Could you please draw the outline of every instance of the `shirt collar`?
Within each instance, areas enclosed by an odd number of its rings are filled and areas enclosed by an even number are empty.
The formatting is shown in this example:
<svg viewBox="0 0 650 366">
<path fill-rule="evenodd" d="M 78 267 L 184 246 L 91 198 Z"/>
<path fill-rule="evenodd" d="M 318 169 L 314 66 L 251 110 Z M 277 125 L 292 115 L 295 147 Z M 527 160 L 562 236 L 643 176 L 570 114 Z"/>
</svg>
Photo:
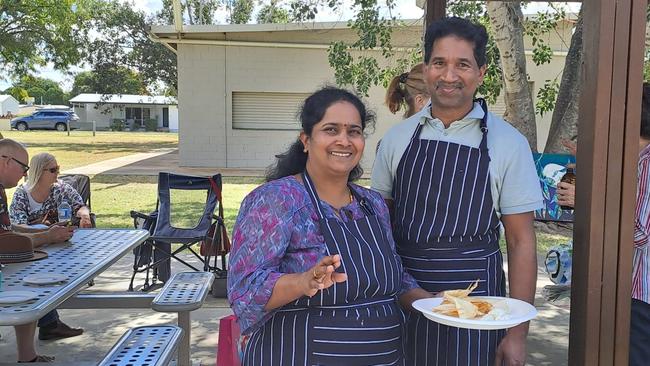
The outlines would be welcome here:
<svg viewBox="0 0 650 366">
<path fill-rule="evenodd" d="M 640 151 L 639 156 L 640 158 L 643 157 L 650 155 L 650 144 L 649 144 Z"/>
<path fill-rule="evenodd" d="M 472 110 L 465 116 L 461 119 L 457 121 L 452 122 L 451 127 L 455 124 L 459 126 L 468 124 L 473 123 L 477 120 L 481 120 L 485 114 L 482 108 L 479 103 L 475 102 L 474 101 Z M 431 101 L 429 101 L 427 105 L 419 112 L 418 112 L 420 124 L 425 124 L 430 121 L 440 121 L 431 115 Z"/>
</svg>

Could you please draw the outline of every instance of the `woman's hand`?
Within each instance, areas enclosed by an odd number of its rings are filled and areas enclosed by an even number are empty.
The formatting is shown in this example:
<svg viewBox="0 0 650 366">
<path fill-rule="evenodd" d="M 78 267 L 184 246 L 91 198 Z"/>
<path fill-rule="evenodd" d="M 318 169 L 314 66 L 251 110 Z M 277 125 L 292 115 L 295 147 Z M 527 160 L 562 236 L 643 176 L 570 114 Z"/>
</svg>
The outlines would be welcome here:
<svg viewBox="0 0 650 366">
<path fill-rule="evenodd" d="M 335 283 L 343 282 L 347 280 L 347 274 L 335 272 L 336 269 L 340 267 L 341 263 L 340 255 L 335 255 L 323 257 L 318 264 L 302 274 L 304 293 L 307 296 L 312 297 L 319 291 L 330 287 Z"/>
<path fill-rule="evenodd" d="M 565 182 L 560 182 L 557 186 L 557 191 L 558 203 L 562 206 L 566 206 L 575 207 L 575 185 Z"/>
</svg>

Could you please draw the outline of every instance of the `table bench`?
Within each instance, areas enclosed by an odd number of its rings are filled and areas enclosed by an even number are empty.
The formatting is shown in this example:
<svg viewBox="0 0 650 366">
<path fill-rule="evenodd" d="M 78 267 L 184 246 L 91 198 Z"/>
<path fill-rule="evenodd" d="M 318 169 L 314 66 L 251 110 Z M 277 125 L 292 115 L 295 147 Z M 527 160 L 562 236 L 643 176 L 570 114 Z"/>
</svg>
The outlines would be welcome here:
<svg viewBox="0 0 650 366">
<path fill-rule="evenodd" d="M 214 277 L 213 273 L 207 272 L 181 272 L 175 274 L 165 285 L 160 292 L 154 299 L 151 304 L 152 309 L 159 312 L 174 312 L 178 313 L 178 324 L 180 328 L 184 330 L 184 337 L 178 351 L 178 365 L 183 366 L 190 366 L 190 332 L 191 328 L 190 319 L 190 312 L 200 308 L 203 304 L 212 284 Z"/>
<path fill-rule="evenodd" d="M 183 330 L 176 326 L 166 325 L 164 326 L 144 326 L 131 329 L 126 332 L 98 365 L 101 366 L 165 366 L 169 364 L 183 337 Z"/>
<path fill-rule="evenodd" d="M 80 294 L 70 298 L 58 308 L 63 309 L 126 309 L 151 308 L 156 311 L 165 313 L 174 312 L 178 313 L 178 325 L 183 331 L 182 341 L 178 349 L 178 366 L 190 366 L 190 345 L 191 335 L 190 312 L 201 308 L 211 287 L 215 275 L 209 272 L 180 272 L 173 275 L 157 295 L 140 293 L 136 293 Z"/>
</svg>

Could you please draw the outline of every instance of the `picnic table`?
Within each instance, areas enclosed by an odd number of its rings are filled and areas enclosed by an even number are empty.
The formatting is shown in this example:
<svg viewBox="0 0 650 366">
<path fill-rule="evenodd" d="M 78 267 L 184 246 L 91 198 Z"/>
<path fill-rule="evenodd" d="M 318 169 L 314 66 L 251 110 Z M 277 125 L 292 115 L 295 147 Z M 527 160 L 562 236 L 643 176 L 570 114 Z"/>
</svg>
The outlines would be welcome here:
<svg viewBox="0 0 650 366">
<path fill-rule="evenodd" d="M 3 272 L 3 291 L 30 291 L 36 293 L 36 298 L 28 301 L 15 304 L 0 304 L 0 325 L 13 325 L 26 324 L 37 320 L 50 311 L 56 308 L 87 285 L 87 283 L 107 269 L 115 262 L 149 237 L 147 230 L 95 229 L 78 229 L 69 241 L 50 245 L 40 248 L 48 253 L 48 257 L 37 261 L 7 264 Z M 44 274 L 63 274 L 67 279 L 60 283 L 44 285 L 25 284 L 23 280 L 27 275 Z"/>
</svg>

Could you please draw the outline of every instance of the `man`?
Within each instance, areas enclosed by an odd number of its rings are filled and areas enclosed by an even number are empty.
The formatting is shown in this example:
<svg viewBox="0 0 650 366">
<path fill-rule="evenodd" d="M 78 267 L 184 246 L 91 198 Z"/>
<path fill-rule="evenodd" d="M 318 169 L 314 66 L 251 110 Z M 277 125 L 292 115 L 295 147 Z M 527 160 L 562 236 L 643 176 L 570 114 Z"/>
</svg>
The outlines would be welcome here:
<svg viewBox="0 0 650 366">
<path fill-rule="evenodd" d="M 70 239 L 75 227 L 53 226 L 45 230 L 13 228 L 10 222 L 5 188 L 15 187 L 21 178 L 25 176 L 28 169 L 28 153 L 22 145 L 10 139 L 0 139 L 0 246 L 9 241 L 25 240 L 30 241 L 34 248 L 51 243 L 61 242 Z M 34 340 L 36 322 L 14 327 L 16 332 L 19 362 L 50 362 L 55 358 L 48 356 L 36 355 Z M 82 330 L 74 330 L 61 323 L 56 314 L 47 314 L 44 318 L 51 317 L 55 322 L 50 329 L 66 336 L 72 336 L 81 334 Z M 17 234 L 15 230 L 26 231 Z M 71 330 L 64 332 L 64 327 Z"/>
<path fill-rule="evenodd" d="M 501 224 L 504 228 L 508 254 L 510 297 L 533 303 L 536 283 L 536 240 L 533 228 L 533 210 L 542 207 L 542 197 L 528 141 L 508 123 L 488 112 L 484 101 L 474 102 L 474 95 L 485 74 L 487 34 L 484 27 L 459 18 L 447 18 L 430 24 L 425 37 L 424 78 L 431 94 L 431 103 L 418 113 L 390 129 L 383 138 L 372 172 L 372 187 L 383 195 L 391 209 L 396 244 L 405 266 L 423 288 L 433 293 L 451 289 L 464 288 L 478 279 L 480 283 L 473 295 L 506 296 L 502 256 L 498 244 Z M 410 313 L 407 323 L 407 365 L 524 365 L 526 357 L 527 322 L 506 331 L 484 331 L 453 328 L 429 321 L 420 314 Z"/>
</svg>

